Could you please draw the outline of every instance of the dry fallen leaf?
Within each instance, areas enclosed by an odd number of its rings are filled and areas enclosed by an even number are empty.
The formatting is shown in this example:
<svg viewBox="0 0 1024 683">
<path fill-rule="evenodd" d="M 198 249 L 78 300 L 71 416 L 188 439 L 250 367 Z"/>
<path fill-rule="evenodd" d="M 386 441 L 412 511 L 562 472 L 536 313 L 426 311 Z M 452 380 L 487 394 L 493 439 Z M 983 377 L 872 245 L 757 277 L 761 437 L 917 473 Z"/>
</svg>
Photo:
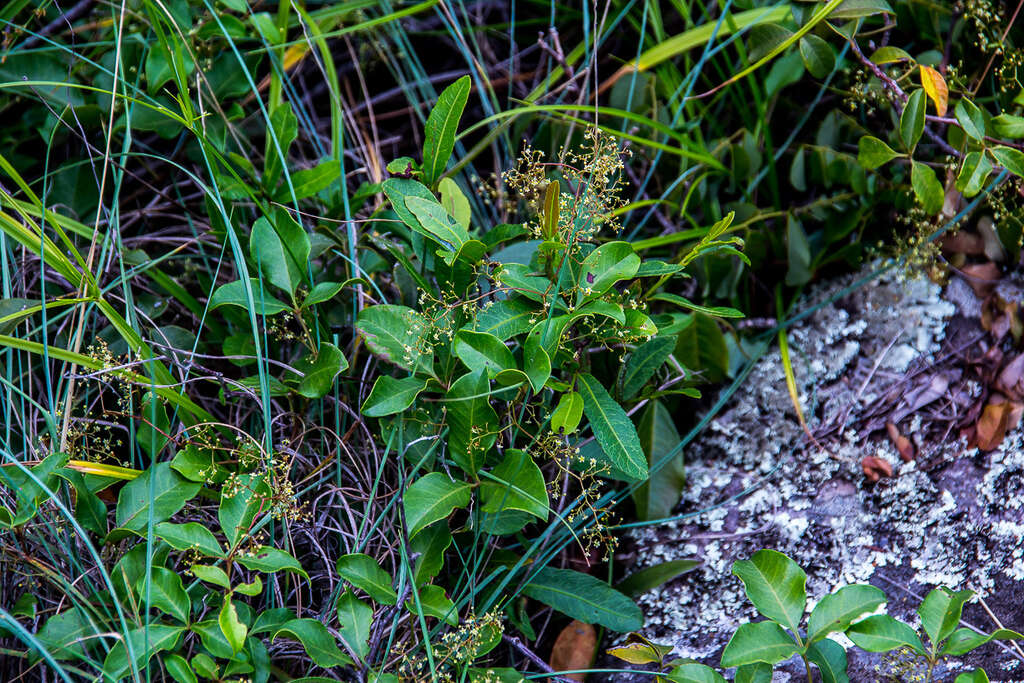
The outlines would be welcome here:
<svg viewBox="0 0 1024 683">
<path fill-rule="evenodd" d="M 979 449 L 987 451 L 997 448 L 1002 442 L 1010 426 L 1010 422 L 1014 409 L 1014 402 L 1003 400 L 999 402 L 995 402 L 1002 397 L 995 397 L 985 407 L 976 424 L 976 444 Z"/>
<path fill-rule="evenodd" d="M 1012 399 L 1020 399 L 1024 398 L 1024 353 L 1017 356 L 1004 367 L 997 378 L 995 386 L 1000 391 Z"/>
<path fill-rule="evenodd" d="M 981 236 L 965 230 L 961 230 L 954 234 L 946 236 L 942 240 L 941 245 L 943 252 L 978 256 L 984 254 L 985 248 L 985 243 Z"/>
<path fill-rule="evenodd" d="M 862 461 L 862 469 L 868 480 L 874 483 L 883 477 L 887 478 L 892 476 L 893 472 L 892 466 L 885 459 L 873 456 L 865 456 Z"/>
<path fill-rule="evenodd" d="M 978 264 L 969 264 L 962 267 L 961 272 L 977 296 L 984 297 L 990 293 L 1001 276 L 1001 271 L 995 263 L 989 262 Z"/>
<path fill-rule="evenodd" d="M 903 460 L 908 462 L 914 459 L 916 452 L 915 446 L 908 437 L 901 434 L 897 426 L 890 421 L 886 426 L 890 438 Z"/>
<path fill-rule="evenodd" d="M 576 670 L 589 668 L 595 653 L 597 642 L 596 630 L 592 625 L 574 620 L 561 631 L 553 646 L 549 664 L 555 672 Z M 564 674 L 562 677 L 576 681 L 583 681 L 586 675 L 582 673 Z"/>
</svg>

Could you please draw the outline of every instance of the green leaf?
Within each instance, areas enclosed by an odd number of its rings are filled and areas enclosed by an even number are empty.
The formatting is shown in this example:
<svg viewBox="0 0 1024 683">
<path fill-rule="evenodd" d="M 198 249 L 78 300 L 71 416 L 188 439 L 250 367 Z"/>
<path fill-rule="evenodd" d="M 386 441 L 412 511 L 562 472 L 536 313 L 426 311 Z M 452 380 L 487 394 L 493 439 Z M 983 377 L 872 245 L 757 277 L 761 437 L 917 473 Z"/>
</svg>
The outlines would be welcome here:
<svg viewBox="0 0 1024 683">
<path fill-rule="evenodd" d="M 414 583 L 418 586 L 428 583 L 439 573 L 444 563 L 444 554 L 453 541 L 452 535 L 446 523 L 438 523 L 429 526 L 410 540 L 410 549 L 412 553 L 419 554 L 419 559 L 415 561 L 413 572 Z"/>
<path fill-rule="evenodd" d="M 847 659 L 846 652 L 840 644 L 832 640 L 824 639 L 811 644 L 807 651 L 807 656 L 810 661 L 817 665 L 822 679 L 822 683 L 849 683 L 849 678 L 847 674 Z"/>
<path fill-rule="evenodd" d="M 627 632 L 639 630 L 643 625 L 643 613 L 632 600 L 593 576 L 571 570 L 546 567 L 537 572 L 523 589 L 523 594 L 584 623 L 597 624 L 614 631 Z"/>
<path fill-rule="evenodd" d="M 464 507 L 469 504 L 471 496 L 471 486 L 465 482 L 453 481 L 442 472 L 431 472 L 412 483 L 406 491 L 403 500 L 407 527 L 410 539 L 431 523 L 446 518 L 457 508 Z"/>
<path fill-rule="evenodd" d="M 298 121 L 292 110 L 291 102 L 284 101 L 272 109 L 270 113 L 270 124 L 268 128 L 265 143 L 265 163 L 263 183 L 265 189 L 272 190 L 277 184 L 288 156 L 289 150 L 298 133 Z M 247 86 L 244 77 L 237 79 L 242 81 L 239 86 L 243 88 Z"/>
<path fill-rule="evenodd" d="M 186 502 L 198 494 L 201 484 L 188 481 L 172 470 L 166 461 L 154 465 L 126 484 L 119 493 L 116 514 L 116 523 L 118 528 L 132 531 L 139 534 L 144 534 L 150 519 L 155 524 L 166 520 L 183 508 Z"/>
<path fill-rule="evenodd" d="M 598 380 L 588 373 L 581 373 L 577 379 L 577 386 L 583 400 L 584 411 L 596 439 L 605 453 L 620 470 L 638 480 L 644 480 L 648 474 L 647 462 L 634 425 L 623 409 L 608 393 Z"/>
<path fill-rule="evenodd" d="M 489 667 L 487 668 L 472 668 L 468 669 L 468 675 L 469 683 L 527 683 L 522 674 L 511 668 L 503 667 L 493 668 Z"/>
<path fill-rule="evenodd" d="M 788 636 L 777 623 L 769 620 L 759 622 L 742 624 L 735 632 L 724 649 L 721 659 L 721 666 L 726 668 L 761 662 L 772 665 L 789 658 L 798 651 L 793 639 Z"/>
<path fill-rule="evenodd" d="M 380 417 L 399 413 L 409 408 L 417 396 L 425 389 L 427 381 L 416 377 L 410 377 L 402 379 L 396 379 L 386 375 L 381 375 L 376 380 L 370 394 L 361 407 L 361 412 L 368 417 Z"/>
<path fill-rule="evenodd" d="M 225 599 L 219 614 L 218 621 L 221 631 L 234 653 L 238 653 L 243 647 L 248 630 L 247 626 L 239 620 L 237 611 L 232 601 L 230 595 Z"/>
<path fill-rule="evenodd" d="M 508 263 L 502 265 L 495 275 L 501 284 L 530 299 L 539 302 L 544 300 L 546 293 L 552 284 L 547 278 L 536 275 L 530 267 L 517 263 Z"/>
<path fill-rule="evenodd" d="M 787 217 L 787 229 L 786 238 L 788 262 L 788 270 L 786 276 L 785 283 L 790 286 L 796 286 L 805 284 L 813 278 L 813 266 L 809 240 L 800 220 L 791 213 Z"/>
<path fill-rule="evenodd" d="M 227 539 L 229 548 L 233 549 L 247 536 L 256 515 L 262 508 L 265 512 L 270 496 L 270 490 L 263 475 L 243 473 L 236 476 L 231 486 L 226 486 L 222 489 L 218 515 L 222 531 Z"/>
<path fill-rule="evenodd" d="M 994 129 L 997 135 L 1001 137 L 1013 139 L 1024 138 L 1024 117 L 1007 114 L 1002 114 L 995 117 L 991 120 Z"/>
<path fill-rule="evenodd" d="M 675 348 L 677 340 L 668 336 L 660 336 L 652 339 L 636 348 L 629 356 L 623 370 L 622 383 L 622 398 L 627 399 L 633 398 L 664 364 L 671 355 Z"/>
<path fill-rule="evenodd" d="M 993 165 L 984 152 L 969 152 L 964 158 L 955 186 L 967 197 L 973 197 L 981 191 L 989 175 L 993 169 Z"/>
<path fill-rule="evenodd" d="M 139 671 L 143 669 L 155 653 L 175 648 L 185 628 L 181 626 L 173 626 L 155 623 L 133 629 L 126 634 L 125 639 L 115 641 L 103 662 L 104 675 L 115 681 L 127 676 L 132 670 Z M 129 660 L 129 649 L 125 642 L 126 640 L 135 658 Z"/>
<path fill-rule="evenodd" d="M 280 237 L 268 219 L 261 216 L 254 224 L 250 238 L 250 255 L 268 282 L 293 295 L 296 289 L 301 282 L 303 273 L 287 251 Z"/>
<path fill-rule="evenodd" d="M 154 529 L 155 534 L 177 550 L 196 550 L 208 557 L 218 558 L 223 556 L 223 550 L 213 533 L 203 525 L 193 522 L 181 524 L 163 522 L 156 525 Z"/>
<path fill-rule="evenodd" d="M 422 612 L 423 615 L 438 618 L 453 626 L 457 626 L 459 621 L 457 609 L 454 604 L 447 596 L 442 586 L 430 585 L 420 587 L 418 596 L 420 608 L 417 612 L 415 600 L 411 597 L 405 602 L 406 609 L 415 614 Z"/>
<path fill-rule="evenodd" d="M 873 64 L 881 65 L 903 61 L 911 62 L 915 61 L 912 56 L 903 49 L 893 46 L 884 46 L 874 51 L 871 55 L 869 59 Z"/>
<path fill-rule="evenodd" d="M 983 141 L 985 133 L 985 125 L 984 116 L 980 109 L 972 102 L 966 98 L 962 98 L 957 104 L 954 110 L 955 117 L 960 124 L 966 134 L 971 138 L 979 142 Z"/>
<path fill-rule="evenodd" d="M 143 601 L 149 600 L 150 605 L 184 623 L 188 623 L 191 609 L 191 601 L 184 589 L 181 577 L 176 573 L 162 567 L 152 567 L 148 587 L 145 574 L 139 578 L 136 587 L 137 593 Z"/>
<path fill-rule="evenodd" d="M 298 560 L 283 550 L 269 546 L 260 546 L 252 550 L 248 550 L 235 556 L 235 561 L 248 569 L 265 573 L 273 573 L 279 571 L 288 571 L 302 576 L 308 580 L 308 575 L 302 567 Z"/>
<path fill-rule="evenodd" d="M 190 569 L 191 573 L 197 578 L 208 583 L 227 589 L 231 589 L 230 580 L 224 570 L 219 567 L 206 565 L 195 564 Z"/>
<path fill-rule="evenodd" d="M 411 197 L 417 197 L 425 201 L 436 202 L 436 198 L 426 186 L 416 180 L 397 178 L 391 178 L 384 181 L 381 187 L 391 203 L 393 209 L 398 216 L 407 226 L 424 235 L 430 235 L 406 205 L 406 200 Z"/>
<path fill-rule="evenodd" d="M 1018 177 L 1024 177 L 1024 152 L 1016 149 L 1004 146 L 998 146 L 989 150 L 999 164 Z"/>
<path fill-rule="evenodd" d="M 307 309 L 316 304 L 328 301 L 338 294 L 344 287 L 346 283 L 330 282 L 320 282 L 313 287 L 305 297 L 302 303 L 302 308 Z"/>
<path fill-rule="evenodd" d="M 543 343 L 543 323 L 538 323 L 526 338 L 524 345 L 524 370 L 535 393 L 540 393 L 551 374 L 551 363 L 550 356 Z"/>
<path fill-rule="evenodd" d="M 626 577 L 615 586 L 616 590 L 634 598 L 656 588 L 673 579 L 700 566 L 700 562 L 694 560 L 682 559 L 662 562 L 638 571 Z"/>
<path fill-rule="evenodd" d="M 36 635 L 37 639 L 55 659 L 75 659 L 83 657 L 85 653 L 84 648 L 88 638 L 98 632 L 103 626 L 92 622 L 79 608 L 69 608 L 47 619 Z"/>
<path fill-rule="evenodd" d="M 503 341 L 523 333 L 529 331 L 533 325 L 531 321 L 536 312 L 535 306 L 523 298 L 516 297 L 488 303 L 478 314 L 475 323 L 476 332 L 488 333 Z"/>
<path fill-rule="evenodd" d="M 291 191 L 286 184 L 278 189 L 274 197 L 277 202 L 288 203 L 293 199 L 292 191 L 296 200 L 310 197 L 327 188 L 341 178 L 341 169 L 339 161 L 334 159 L 321 162 L 312 168 L 298 171 L 291 174 Z"/>
<path fill-rule="evenodd" d="M 954 592 L 944 587 L 939 587 L 931 591 L 922 602 L 917 611 L 921 619 L 921 625 L 931 642 L 936 647 L 956 629 L 960 621 L 963 605 L 974 596 L 973 591 L 967 590 Z"/>
<path fill-rule="evenodd" d="M 729 353 L 724 335 L 714 319 L 703 314 L 697 313 L 688 318 L 688 323 L 678 332 L 675 356 L 686 368 L 699 373 L 706 381 L 715 382 L 725 378 L 729 370 Z"/>
<path fill-rule="evenodd" d="M 327 668 L 351 665 L 353 661 L 339 649 L 334 639 L 321 622 L 310 618 L 290 620 L 276 630 L 271 638 L 271 643 L 279 636 L 283 635 L 299 641 L 303 646 L 310 658 L 316 665 Z"/>
<path fill-rule="evenodd" d="M 339 596 L 336 606 L 336 611 L 341 629 L 340 634 L 342 638 L 360 660 L 364 660 L 369 652 L 369 645 L 370 630 L 372 625 L 373 611 L 371 607 L 355 597 L 351 591 L 347 590 Z"/>
<path fill-rule="evenodd" d="M 807 628 L 807 642 L 814 642 L 826 637 L 830 632 L 843 632 L 858 617 L 875 609 L 887 601 L 885 595 L 880 589 L 870 585 L 860 584 L 845 586 L 826 596 L 815 606 L 810 615 Z"/>
<path fill-rule="evenodd" d="M 872 136 L 864 136 L 859 139 L 858 146 L 858 163 L 867 170 L 873 170 L 878 168 L 892 160 L 903 155 L 893 151 L 884 141 Z"/>
<path fill-rule="evenodd" d="M 319 350 L 313 360 L 304 359 L 296 364 L 296 369 L 304 373 L 297 389 L 298 393 L 304 397 L 313 399 L 325 396 L 333 387 L 335 378 L 343 371 L 348 368 L 348 363 L 340 349 L 331 343 L 321 342 Z"/>
<path fill-rule="evenodd" d="M 738 667 L 734 679 L 734 683 L 772 683 L 772 666 L 759 661 L 757 663 L 747 664 Z"/>
<path fill-rule="evenodd" d="M 927 101 L 924 89 L 919 89 L 910 94 L 899 121 L 899 132 L 900 138 L 906 148 L 912 152 L 916 146 L 924 130 Z"/>
<path fill-rule="evenodd" d="M 954 683 L 988 683 L 989 679 L 986 673 L 983 669 L 976 669 L 969 672 L 965 672 L 958 675 Z"/>
<path fill-rule="evenodd" d="M 886 0 L 845 0 L 834 10 L 827 16 L 831 19 L 855 19 L 863 17 L 871 17 L 880 14 L 894 14 L 893 10 Z"/>
<path fill-rule="evenodd" d="M 457 183 L 450 178 L 445 177 L 441 179 L 438 187 L 441 198 L 441 204 L 448 213 L 453 216 L 458 224 L 465 229 L 469 229 L 471 217 L 471 208 L 468 200 Z"/>
<path fill-rule="evenodd" d="M 1008 629 L 998 629 L 990 634 L 979 633 L 967 628 L 957 628 L 950 636 L 940 651 L 941 655 L 960 656 L 993 640 L 1022 640 L 1024 636 Z"/>
<path fill-rule="evenodd" d="M 671 415 L 666 407 L 659 400 L 652 400 L 641 414 L 637 429 L 641 444 L 651 472 L 651 477 L 634 491 L 633 496 L 639 519 L 648 520 L 668 517 L 673 509 L 680 501 L 682 489 L 685 483 L 685 474 L 682 452 L 677 453 L 657 471 L 654 466 L 676 448 L 681 440 Z"/>
<path fill-rule="evenodd" d="M 812 33 L 808 33 L 799 39 L 799 49 L 805 68 L 814 78 L 824 79 L 831 73 L 835 66 L 835 57 L 831 47 L 825 40 Z"/>
<path fill-rule="evenodd" d="M 376 602 L 386 605 L 395 605 L 397 601 L 397 595 L 392 585 L 392 579 L 380 566 L 375 559 L 368 555 L 359 553 L 353 553 L 342 556 L 336 563 L 336 569 L 341 579 L 347 581 L 355 587 L 367 593 Z"/>
<path fill-rule="evenodd" d="M 484 458 L 496 441 L 498 428 L 498 417 L 489 401 L 489 383 L 483 372 L 465 374 L 453 382 L 446 395 L 447 422 L 449 426 L 449 437 L 448 442 L 449 454 L 458 466 L 471 476 L 475 476 L 483 464 Z"/>
<path fill-rule="evenodd" d="M 510 350 L 496 337 L 487 333 L 475 332 L 464 329 L 455 334 L 453 349 L 456 356 L 473 372 L 484 370 L 492 377 L 503 370 L 516 368 L 515 360 Z"/>
<path fill-rule="evenodd" d="M 498 514 L 505 510 L 519 510 L 530 514 L 543 520 L 547 520 L 549 511 L 547 487 L 543 474 L 530 456 L 524 451 L 516 449 L 506 449 L 503 461 L 491 471 L 491 476 L 500 481 L 492 480 L 489 476 L 482 484 L 482 510 L 490 514 Z"/>
<path fill-rule="evenodd" d="M 911 179 L 914 192 L 918 201 L 926 213 L 932 215 L 937 214 L 943 207 L 945 196 L 944 188 L 938 179 L 933 169 L 922 162 L 912 161 Z"/>
<path fill-rule="evenodd" d="M 444 172 L 453 151 L 458 124 L 468 100 L 472 79 L 467 75 L 460 78 L 446 88 L 439 97 L 426 122 L 424 130 L 423 165 L 422 171 L 425 182 L 429 185 L 435 184 Z"/>
<path fill-rule="evenodd" d="M 713 669 L 707 666 L 693 662 L 688 662 L 675 667 L 671 672 L 663 677 L 664 678 L 675 683 L 726 683 L 725 679 Z"/>
<path fill-rule="evenodd" d="M 773 550 L 764 549 L 758 551 L 748 560 L 734 562 L 732 572 L 743 581 L 747 596 L 762 615 L 777 622 L 795 633 L 797 632 L 804 612 L 806 601 L 806 574 L 798 565 L 785 555 Z"/>
<path fill-rule="evenodd" d="M 603 244 L 585 257 L 580 267 L 578 285 L 580 292 L 577 304 L 599 297 L 609 290 L 617 281 L 633 278 L 639 269 L 641 260 L 629 243 L 620 241 Z"/>
<path fill-rule="evenodd" d="M 289 306 L 267 293 L 256 278 L 249 278 L 249 287 L 252 297 L 252 304 L 245 290 L 246 282 L 239 280 L 222 285 L 215 290 L 209 301 L 209 308 L 212 310 L 225 305 L 229 305 L 252 310 L 258 315 L 271 316 L 289 310 Z"/>
<path fill-rule="evenodd" d="M 453 218 L 436 199 L 427 200 L 419 197 L 412 196 L 405 199 L 406 206 L 415 217 L 428 235 L 435 239 L 452 252 L 458 252 L 470 239 L 467 230 L 456 222 Z M 446 259 L 446 263 L 451 263 L 451 259 Z"/>
<path fill-rule="evenodd" d="M 846 634 L 858 647 L 869 652 L 888 652 L 905 646 L 924 656 L 925 650 L 916 632 L 909 626 L 887 615 L 875 615 L 855 623 L 847 629 Z"/>
<path fill-rule="evenodd" d="M 572 391 L 562 394 L 556 407 L 551 416 L 550 427 L 553 432 L 569 434 L 576 431 L 583 415 L 583 401 L 578 392 Z"/>
<path fill-rule="evenodd" d="M 151 460 L 155 460 L 169 440 L 170 424 L 166 409 L 163 403 L 152 391 L 147 391 L 140 403 L 139 412 L 141 419 L 136 431 L 136 441 Z"/>
<path fill-rule="evenodd" d="M 162 656 L 162 662 L 167 669 L 170 676 L 178 683 L 198 683 L 198 679 L 193 669 L 185 659 L 179 655 L 173 654 Z"/>
<path fill-rule="evenodd" d="M 794 32 L 776 23 L 754 24 L 750 29 L 747 41 L 747 61 L 752 64 L 757 62 L 792 38 Z"/>
<path fill-rule="evenodd" d="M 357 317 L 356 327 L 362 335 L 368 348 L 377 355 L 406 370 L 430 372 L 432 364 L 430 356 L 420 353 L 420 340 L 427 327 L 426 323 L 422 316 L 408 307 L 384 304 L 364 308 Z"/>
</svg>

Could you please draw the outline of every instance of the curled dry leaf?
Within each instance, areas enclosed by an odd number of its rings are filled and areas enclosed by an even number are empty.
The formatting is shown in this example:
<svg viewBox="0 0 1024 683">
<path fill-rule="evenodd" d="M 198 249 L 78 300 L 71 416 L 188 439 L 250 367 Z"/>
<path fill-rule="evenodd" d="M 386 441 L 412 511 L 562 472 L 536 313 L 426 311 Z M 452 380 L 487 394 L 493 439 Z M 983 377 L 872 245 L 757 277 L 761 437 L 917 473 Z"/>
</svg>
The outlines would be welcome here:
<svg viewBox="0 0 1024 683">
<path fill-rule="evenodd" d="M 897 426 L 894 423 L 890 422 L 886 425 L 888 434 L 890 438 L 900 455 L 901 459 L 907 462 L 913 460 L 916 454 L 916 449 L 912 441 L 907 437 L 901 434 Z"/>
<path fill-rule="evenodd" d="M 862 461 L 862 469 L 867 479 L 873 483 L 879 481 L 880 478 L 888 478 L 892 476 L 893 472 L 892 467 L 887 460 L 874 456 L 865 456 Z"/>
<path fill-rule="evenodd" d="M 573 619 L 561 632 L 554 643 L 551 654 L 549 664 L 554 672 L 579 670 L 589 668 L 595 654 L 597 643 L 596 631 L 594 626 Z M 586 678 L 584 673 L 565 674 L 561 677 L 576 681 L 582 681 Z"/>
</svg>

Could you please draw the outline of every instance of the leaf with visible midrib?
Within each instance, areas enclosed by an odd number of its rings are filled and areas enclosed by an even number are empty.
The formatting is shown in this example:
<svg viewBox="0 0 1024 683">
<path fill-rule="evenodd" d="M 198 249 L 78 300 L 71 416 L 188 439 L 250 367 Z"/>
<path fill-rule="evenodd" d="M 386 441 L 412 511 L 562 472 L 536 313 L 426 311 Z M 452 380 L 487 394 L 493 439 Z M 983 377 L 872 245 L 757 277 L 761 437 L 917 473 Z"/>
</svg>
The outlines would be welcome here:
<svg viewBox="0 0 1024 683">
<path fill-rule="evenodd" d="M 386 605 L 394 605 L 397 601 L 397 594 L 392 585 L 391 577 L 380 566 L 374 558 L 368 555 L 359 553 L 353 553 L 342 556 L 336 563 L 336 570 L 340 577 L 368 594 L 373 600 Z"/>
<path fill-rule="evenodd" d="M 447 517 L 454 509 L 468 505 L 471 497 L 471 486 L 465 482 L 453 481 L 441 472 L 432 472 L 422 477 L 409 486 L 404 496 L 403 504 L 410 538 L 431 523 Z"/>
<path fill-rule="evenodd" d="M 427 185 L 433 185 L 444 172 L 453 151 L 458 124 L 468 100 L 472 79 L 467 75 L 460 78 L 446 88 L 440 95 L 425 124 L 424 133 L 423 162 L 422 172 Z"/>
<path fill-rule="evenodd" d="M 764 549 L 758 551 L 748 560 L 736 561 L 733 566 L 733 573 L 742 580 L 748 597 L 760 613 L 796 633 L 803 614 L 806 602 L 805 586 L 806 582 L 806 574 L 796 563 L 785 555 L 776 551 Z"/>
<path fill-rule="evenodd" d="M 798 651 L 794 642 L 782 629 L 778 624 L 772 621 L 742 624 L 735 632 L 726 646 L 721 658 L 721 667 L 730 667 L 761 662 L 772 665 L 789 658 Z"/>
<path fill-rule="evenodd" d="M 171 469 L 168 462 L 158 463 L 124 486 L 119 494 L 116 515 L 117 527 L 137 532 L 144 531 L 151 515 L 155 524 L 165 521 L 182 508 L 186 502 L 199 492 L 201 484 L 190 482 Z"/>
<path fill-rule="evenodd" d="M 809 643 L 823 638 L 833 631 L 843 632 L 855 618 L 873 610 L 886 601 L 884 593 L 879 589 L 870 585 L 848 585 L 824 597 L 813 609 L 809 618 L 807 630 Z"/>
<path fill-rule="evenodd" d="M 643 614 L 637 605 L 626 596 L 593 576 L 570 570 L 545 568 L 539 571 L 523 589 L 522 593 L 582 622 L 599 624 L 612 630 L 623 632 L 638 630 L 643 626 Z"/>
<path fill-rule="evenodd" d="M 578 391 L 583 399 L 584 411 L 595 437 L 605 453 L 620 470 L 640 480 L 645 479 L 648 473 L 647 461 L 642 449 L 637 432 L 632 422 L 619 404 L 615 402 L 604 387 L 591 374 L 581 373 L 578 377 Z"/>
</svg>

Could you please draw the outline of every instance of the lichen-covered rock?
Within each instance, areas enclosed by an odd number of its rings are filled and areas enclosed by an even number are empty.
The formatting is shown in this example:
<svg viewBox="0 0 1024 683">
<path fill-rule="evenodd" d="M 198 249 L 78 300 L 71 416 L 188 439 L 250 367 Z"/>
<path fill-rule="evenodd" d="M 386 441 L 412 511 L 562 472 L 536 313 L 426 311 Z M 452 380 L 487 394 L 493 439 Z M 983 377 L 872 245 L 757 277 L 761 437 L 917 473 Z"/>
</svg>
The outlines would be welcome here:
<svg viewBox="0 0 1024 683">
<path fill-rule="evenodd" d="M 801 405 L 823 448 L 810 445 L 795 417 L 777 350 L 761 358 L 729 405 L 686 450 L 687 484 L 679 510 L 692 518 L 635 532 L 637 569 L 671 559 L 690 557 L 701 559 L 701 568 L 639 598 L 647 617 L 644 635 L 675 646 L 674 654 L 714 664 L 735 626 L 756 615 L 730 565 L 760 548 L 774 548 L 789 555 L 807 571 L 810 605 L 841 585 L 864 581 L 880 586 L 890 597 L 889 612 L 914 624 L 916 605 L 934 585 L 976 589 L 1007 628 L 1024 629 L 1024 550 L 1024 440 L 1014 431 L 996 451 L 986 454 L 966 449 L 955 432 L 919 445 L 918 459 L 905 463 L 877 425 L 885 423 L 880 406 L 889 402 L 904 434 L 916 435 L 923 404 L 940 405 L 945 385 L 961 376 L 943 345 L 948 322 L 958 308 L 943 298 L 939 287 L 925 280 L 904 281 L 889 273 L 822 307 L 788 331 Z M 999 644 L 985 646 L 971 662 L 984 664 L 992 680 L 1024 680 L 1024 667 Z M 903 664 L 850 649 L 851 681 L 904 680 L 884 676 Z M 893 476 L 871 484 L 860 465 L 865 456 L 881 457 L 892 467 Z M 803 307 L 829 300 L 864 274 L 809 292 Z M 977 604 L 965 610 L 965 620 L 987 631 L 996 627 Z M 918 390 L 913 396 L 893 396 L 891 388 L 899 379 Z M 951 680 L 960 663 L 952 661 L 935 680 Z M 857 430 L 874 424 L 872 436 Z M 807 678 L 793 668 L 794 681 Z"/>
</svg>

